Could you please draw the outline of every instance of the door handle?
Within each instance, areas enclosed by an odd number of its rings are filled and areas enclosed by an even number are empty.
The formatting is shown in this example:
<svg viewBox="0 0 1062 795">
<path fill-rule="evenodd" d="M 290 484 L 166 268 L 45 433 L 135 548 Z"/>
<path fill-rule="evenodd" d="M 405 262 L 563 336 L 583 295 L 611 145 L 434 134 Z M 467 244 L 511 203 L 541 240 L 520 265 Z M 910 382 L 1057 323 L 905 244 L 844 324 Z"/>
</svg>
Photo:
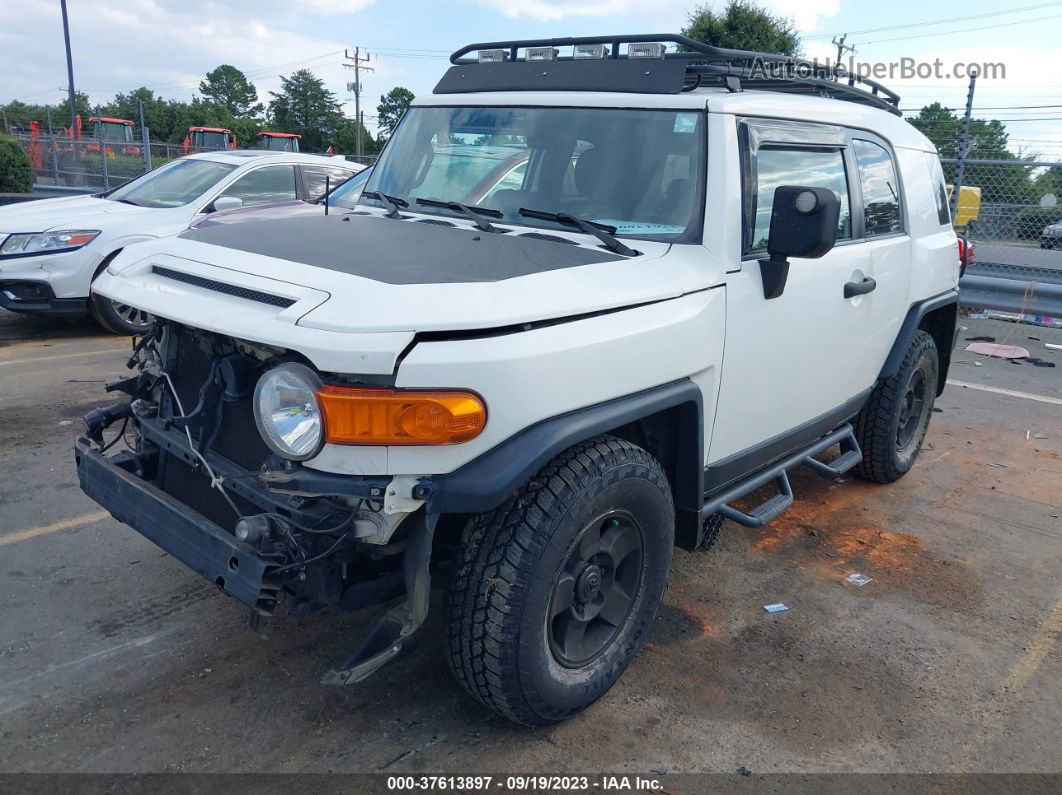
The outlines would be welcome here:
<svg viewBox="0 0 1062 795">
<path fill-rule="evenodd" d="M 870 277 L 865 277 L 862 282 L 849 282 L 845 284 L 843 293 L 845 299 L 870 293 L 876 288 L 876 281 Z"/>
</svg>

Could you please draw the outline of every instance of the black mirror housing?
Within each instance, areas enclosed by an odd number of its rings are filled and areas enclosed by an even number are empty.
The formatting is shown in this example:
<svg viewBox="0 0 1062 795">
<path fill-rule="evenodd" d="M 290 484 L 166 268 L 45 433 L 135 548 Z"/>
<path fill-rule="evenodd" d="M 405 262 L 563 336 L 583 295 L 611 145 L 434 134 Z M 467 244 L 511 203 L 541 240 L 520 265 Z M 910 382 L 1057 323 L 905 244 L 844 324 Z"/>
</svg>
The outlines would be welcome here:
<svg viewBox="0 0 1062 795">
<path fill-rule="evenodd" d="M 777 298 L 783 293 L 788 273 L 789 257 L 818 258 L 829 252 L 836 242 L 840 210 L 840 203 L 836 194 L 828 188 L 793 186 L 781 186 L 775 189 L 767 247 L 770 259 L 760 260 L 765 299 Z"/>
</svg>

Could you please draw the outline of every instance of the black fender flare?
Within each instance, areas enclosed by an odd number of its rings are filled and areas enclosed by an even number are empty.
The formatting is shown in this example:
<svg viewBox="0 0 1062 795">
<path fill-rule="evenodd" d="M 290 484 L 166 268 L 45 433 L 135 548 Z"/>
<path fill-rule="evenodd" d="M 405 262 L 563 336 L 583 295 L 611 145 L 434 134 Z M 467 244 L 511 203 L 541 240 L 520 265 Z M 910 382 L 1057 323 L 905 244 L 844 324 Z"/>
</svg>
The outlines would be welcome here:
<svg viewBox="0 0 1062 795">
<path fill-rule="evenodd" d="M 891 350 L 879 374 L 878 381 L 893 376 L 898 370 L 906 350 L 914 334 L 919 328 L 927 315 L 946 306 L 953 305 L 957 316 L 959 293 L 957 287 L 946 292 L 914 304 L 910 307 L 898 332 Z M 943 389 L 950 363 L 951 350 L 954 344 L 954 333 L 957 326 L 952 321 L 950 330 L 945 330 L 943 336 L 947 337 L 947 346 L 941 346 L 938 339 L 938 352 L 940 360 L 940 379 L 938 385 L 938 396 Z"/>
<path fill-rule="evenodd" d="M 660 463 L 671 472 L 673 497 L 679 518 L 678 539 L 699 531 L 703 494 L 704 469 L 703 396 L 700 388 L 688 377 L 670 383 L 587 407 L 541 421 L 519 432 L 451 473 L 432 477 L 433 492 L 428 504 L 428 512 L 444 514 L 469 514 L 486 512 L 499 506 L 554 457 L 574 444 L 669 410 L 673 411 L 678 426 L 675 430 L 674 460 Z M 694 542 L 692 538 L 679 544 L 684 547 Z"/>
</svg>

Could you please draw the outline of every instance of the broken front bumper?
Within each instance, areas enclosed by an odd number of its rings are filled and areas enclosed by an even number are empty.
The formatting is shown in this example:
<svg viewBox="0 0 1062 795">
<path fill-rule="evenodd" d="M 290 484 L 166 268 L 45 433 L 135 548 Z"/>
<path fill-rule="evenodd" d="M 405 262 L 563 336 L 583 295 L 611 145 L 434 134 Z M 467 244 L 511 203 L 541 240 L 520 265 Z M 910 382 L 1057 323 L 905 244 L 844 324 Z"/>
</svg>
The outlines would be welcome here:
<svg viewBox="0 0 1062 795">
<path fill-rule="evenodd" d="M 81 437 L 75 443 L 75 458 L 81 487 L 86 494 L 110 512 L 117 520 L 126 524 L 227 593 L 265 616 L 272 615 L 280 590 L 279 561 L 264 556 L 252 547 L 237 540 L 233 535 L 136 475 L 140 464 L 134 455 L 119 453 L 109 458 L 94 449 L 89 438 Z"/>
</svg>

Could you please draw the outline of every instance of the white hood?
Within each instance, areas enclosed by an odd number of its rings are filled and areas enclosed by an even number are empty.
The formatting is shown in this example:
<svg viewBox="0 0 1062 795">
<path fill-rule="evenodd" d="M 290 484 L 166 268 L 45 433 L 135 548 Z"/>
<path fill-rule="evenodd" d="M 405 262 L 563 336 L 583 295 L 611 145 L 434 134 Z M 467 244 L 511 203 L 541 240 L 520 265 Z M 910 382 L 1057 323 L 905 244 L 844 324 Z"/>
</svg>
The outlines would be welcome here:
<svg viewBox="0 0 1062 795">
<path fill-rule="evenodd" d="M 116 219 L 127 220 L 139 215 L 150 215 L 157 210 L 85 195 L 80 196 L 28 201 L 0 207 L 0 234 L 40 232 L 59 229 L 99 229 Z"/>
</svg>

